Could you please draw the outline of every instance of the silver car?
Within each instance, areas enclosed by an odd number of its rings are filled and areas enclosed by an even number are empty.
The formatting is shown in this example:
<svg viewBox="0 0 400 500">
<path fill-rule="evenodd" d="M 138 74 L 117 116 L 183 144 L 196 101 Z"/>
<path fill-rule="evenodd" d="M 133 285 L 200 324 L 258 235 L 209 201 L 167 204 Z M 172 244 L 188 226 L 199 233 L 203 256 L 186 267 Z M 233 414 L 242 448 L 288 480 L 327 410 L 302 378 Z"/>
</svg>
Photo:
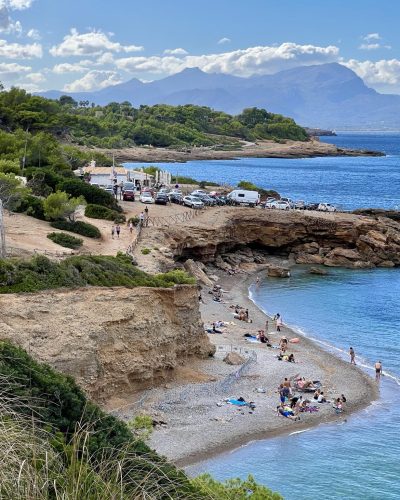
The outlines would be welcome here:
<svg viewBox="0 0 400 500">
<path fill-rule="evenodd" d="M 200 209 L 204 207 L 204 203 L 198 198 L 197 197 L 188 195 L 190 196 L 187 196 L 183 197 L 183 205 L 196 209 Z"/>
</svg>

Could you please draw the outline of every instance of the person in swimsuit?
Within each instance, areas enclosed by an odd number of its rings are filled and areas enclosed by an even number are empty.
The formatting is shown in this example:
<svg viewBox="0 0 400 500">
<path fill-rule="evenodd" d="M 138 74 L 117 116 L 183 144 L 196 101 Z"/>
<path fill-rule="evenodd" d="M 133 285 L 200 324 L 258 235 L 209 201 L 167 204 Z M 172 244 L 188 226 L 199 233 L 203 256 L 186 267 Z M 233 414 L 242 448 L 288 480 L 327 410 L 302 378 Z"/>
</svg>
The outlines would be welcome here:
<svg viewBox="0 0 400 500">
<path fill-rule="evenodd" d="M 381 361 L 377 361 L 374 366 L 375 366 L 376 380 L 377 381 L 379 381 L 381 377 L 382 371 L 382 365 Z"/>
<path fill-rule="evenodd" d="M 351 346 L 349 350 L 350 359 L 350 363 L 356 365 L 355 358 L 355 352 L 353 348 Z"/>
</svg>

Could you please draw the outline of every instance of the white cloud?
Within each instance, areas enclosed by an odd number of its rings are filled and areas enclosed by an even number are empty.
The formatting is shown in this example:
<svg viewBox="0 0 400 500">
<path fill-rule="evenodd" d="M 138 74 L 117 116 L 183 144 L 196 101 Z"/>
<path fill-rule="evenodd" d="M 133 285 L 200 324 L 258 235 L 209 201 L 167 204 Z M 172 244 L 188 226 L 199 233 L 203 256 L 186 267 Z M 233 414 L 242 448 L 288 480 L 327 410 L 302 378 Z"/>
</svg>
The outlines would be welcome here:
<svg viewBox="0 0 400 500">
<path fill-rule="evenodd" d="M 293 43 L 284 43 L 279 46 L 263 46 L 255 47 L 217 54 L 193 56 L 189 55 L 182 58 L 170 56 L 130 57 L 117 59 L 115 63 L 118 68 L 133 73 L 173 74 L 189 67 L 198 67 L 206 72 L 224 73 L 247 77 L 253 75 L 271 74 L 281 70 L 303 65 L 317 64 L 338 61 L 339 49 L 334 46 L 321 47 L 310 45 L 300 45 Z"/>
<path fill-rule="evenodd" d="M 50 54 L 54 56 L 68 57 L 69 56 L 96 56 L 101 55 L 103 51 L 118 52 L 135 52 L 143 50 L 143 47 L 134 45 L 124 46 L 117 42 L 111 41 L 107 35 L 100 31 L 93 31 L 80 34 L 76 29 L 72 29 L 70 33 L 64 37 L 63 41 L 61 44 L 54 46 L 50 49 Z"/>
<path fill-rule="evenodd" d="M 376 40 L 381 40 L 381 35 L 380 37 L 379 33 L 371 33 L 362 37 L 362 39 L 368 42 Z"/>
<path fill-rule="evenodd" d="M 342 63 L 354 71 L 364 80 L 367 85 L 380 88 L 380 87 L 388 89 L 388 86 L 398 87 L 400 84 L 400 60 L 396 59 L 373 61 L 360 61 L 353 59 Z"/>
<path fill-rule="evenodd" d="M 16 63 L 0 63 L 0 75 L 3 77 L 8 77 L 17 76 L 22 72 L 27 72 L 31 71 L 32 68 L 28 66 L 24 66 Z"/>
<path fill-rule="evenodd" d="M 54 74 L 76 73 L 80 73 L 82 72 L 89 71 L 89 67 L 88 66 L 92 65 L 92 61 L 79 61 L 81 62 L 73 63 L 63 63 L 55 65 L 52 70 Z"/>
<path fill-rule="evenodd" d="M 378 43 L 364 43 L 359 46 L 359 49 L 364 50 L 375 50 L 381 48 L 381 45 Z"/>
<path fill-rule="evenodd" d="M 10 13 L 12 11 L 19 10 L 23 10 L 29 8 L 32 4 L 34 0 L 0 0 L 0 32 L 6 33 L 8 34 L 12 33 L 18 35 L 22 33 L 22 27 L 20 21 L 15 21 L 11 18 Z"/>
<path fill-rule="evenodd" d="M 92 70 L 87 73 L 84 77 L 75 81 L 65 85 L 63 90 L 67 92 L 88 91 L 95 89 L 101 89 L 109 86 L 118 84 L 122 81 L 119 76 L 117 72 L 113 71 L 108 71 Z"/>
<path fill-rule="evenodd" d="M 174 49 L 168 49 L 164 50 L 164 54 L 169 55 L 187 55 L 188 53 L 185 49 L 181 48 L 176 48 Z"/>
<path fill-rule="evenodd" d="M 30 80 L 30 81 L 36 84 L 37 83 L 39 83 L 45 81 L 46 79 L 42 73 L 41 73 L 35 72 L 37 73 L 31 73 L 25 76 Z"/>
<path fill-rule="evenodd" d="M 0 40 L 0 57 L 3 57 L 11 59 L 23 59 L 42 58 L 42 47 L 39 43 L 27 44 L 9 43 L 5 40 Z"/>
<path fill-rule="evenodd" d="M 38 30 L 34 29 L 30 29 L 27 33 L 27 37 L 28 37 L 34 40 L 40 40 L 41 38 L 41 36 Z"/>
<path fill-rule="evenodd" d="M 220 39 L 217 43 L 220 44 L 226 44 L 231 42 L 231 39 L 226 37 L 224 37 Z"/>
<path fill-rule="evenodd" d="M 17 85 L 17 87 L 24 89 L 28 92 L 31 93 L 35 92 L 39 92 L 42 90 L 39 86 L 34 83 L 28 82 L 19 82 Z"/>
<path fill-rule="evenodd" d="M 100 65 L 109 64 L 113 64 L 114 62 L 114 55 L 110 52 L 104 52 L 97 60 L 97 64 Z"/>
</svg>

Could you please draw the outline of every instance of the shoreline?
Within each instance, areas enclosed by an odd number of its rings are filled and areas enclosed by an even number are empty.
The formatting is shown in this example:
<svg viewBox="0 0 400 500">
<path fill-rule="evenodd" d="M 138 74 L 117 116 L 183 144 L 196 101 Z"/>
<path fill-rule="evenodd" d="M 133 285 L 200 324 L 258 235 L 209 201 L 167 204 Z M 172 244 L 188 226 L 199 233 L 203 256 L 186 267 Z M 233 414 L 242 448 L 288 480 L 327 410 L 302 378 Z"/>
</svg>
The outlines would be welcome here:
<svg viewBox="0 0 400 500">
<path fill-rule="evenodd" d="M 260 361 L 250 369 L 250 375 L 244 374 L 225 397 L 238 397 L 242 395 L 248 400 L 254 400 L 258 406 L 253 415 L 243 414 L 238 418 L 237 410 L 230 405 L 216 406 L 222 396 L 212 393 L 205 401 L 197 384 L 178 384 L 168 388 L 172 390 L 172 401 L 188 387 L 192 392 L 177 409 L 168 410 L 164 416 L 168 427 L 154 431 L 149 444 L 180 467 L 186 467 L 238 448 L 253 441 L 270 438 L 315 427 L 321 424 L 341 421 L 350 414 L 363 409 L 379 397 L 379 390 L 374 380 L 358 367 L 353 366 L 325 349 L 312 340 L 285 326 L 281 333 L 289 338 L 300 337 L 300 344 L 290 344 L 289 352 L 294 352 L 300 363 L 294 364 L 276 361 L 275 353 L 261 344 L 254 347 Z M 278 396 L 275 391 L 283 376 L 291 376 L 298 372 L 308 378 L 315 376 L 322 380 L 325 393 L 329 399 L 344 393 L 348 399 L 345 412 L 337 416 L 330 404 L 318 405 L 320 409 L 319 413 L 301 414 L 301 422 L 294 422 L 275 415 L 275 408 L 278 403 Z M 238 303 L 248 308 L 256 326 L 244 328 L 254 330 L 263 326 L 266 318 L 271 319 L 251 300 L 248 293 L 249 285 L 254 282 L 255 275 L 263 272 L 259 270 L 241 276 L 228 277 L 223 275 L 219 282 L 225 290 L 231 285 L 229 303 Z M 203 322 L 208 323 L 222 316 L 221 304 L 208 301 L 201 308 Z M 239 333 L 232 335 L 209 335 L 213 343 L 242 344 L 249 349 L 242 336 L 243 328 Z M 152 390 L 152 404 L 147 409 L 153 408 L 165 397 Z M 254 387 L 266 386 L 268 382 L 267 394 L 254 394 Z M 280 335 L 269 332 L 271 340 L 275 343 Z M 200 416 L 195 413 L 201 407 Z M 181 447 L 176 446 L 177 442 L 183 443 Z"/>
<path fill-rule="evenodd" d="M 196 160 L 233 160 L 243 158 L 266 158 L 295 159 L 321 157 L 346 156 L 350 157 L 359 156 L 386 156 L 382 152 L 367 150 L 361 150 L 337 147 L 336 145 L 316 140 L 312 140 L 305 142 L 287 140 L 282 144 L 272 141 L 261 141 L 244 145 L 241 149 L 225 150 L 215 150 L 205 147 L 194 147 L 181 150 L 141 146 L 111 149 L 81 147 L 82 150 L 99 152 L 109 156 L 114 156 L 117 161 L 121 163 L 137 162 L 150 163 L 183 163 Z"/>
</svg>

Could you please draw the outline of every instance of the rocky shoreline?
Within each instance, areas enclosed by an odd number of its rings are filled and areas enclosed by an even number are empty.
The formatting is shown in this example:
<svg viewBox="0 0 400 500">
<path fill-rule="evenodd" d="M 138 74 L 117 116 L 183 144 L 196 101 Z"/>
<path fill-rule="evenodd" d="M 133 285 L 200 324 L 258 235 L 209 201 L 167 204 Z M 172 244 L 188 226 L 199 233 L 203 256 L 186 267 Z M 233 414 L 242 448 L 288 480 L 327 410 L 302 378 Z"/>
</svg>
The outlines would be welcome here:
<svg viewBox="0 0 400 500">
<path fill-rule="evenodd" d="M 183 149 L 156 148 L 148 146 L 111 149 L 94 148 L 95 150 L 109 156 L 114 156 L 118 162 L 141 162 L 145 163 L 158 162 L 184 162 L 196 160 L 230 160 L 244 157 L 289 159 L 334 156 L 384 156 L 384 153 L 376 151 L 340 148 L 332 144 L 325 143 L 315 139 L 305 142 L 287 140 L 282 143 L 271 141 L 260 141 L 256 143 L 243 143 L 242 147 L 230 150 L 219 150 L 208 147 L 190 147 Z M 83 148 L 81 149 L 93 151 L 93 149 Z"/>
</svg>

